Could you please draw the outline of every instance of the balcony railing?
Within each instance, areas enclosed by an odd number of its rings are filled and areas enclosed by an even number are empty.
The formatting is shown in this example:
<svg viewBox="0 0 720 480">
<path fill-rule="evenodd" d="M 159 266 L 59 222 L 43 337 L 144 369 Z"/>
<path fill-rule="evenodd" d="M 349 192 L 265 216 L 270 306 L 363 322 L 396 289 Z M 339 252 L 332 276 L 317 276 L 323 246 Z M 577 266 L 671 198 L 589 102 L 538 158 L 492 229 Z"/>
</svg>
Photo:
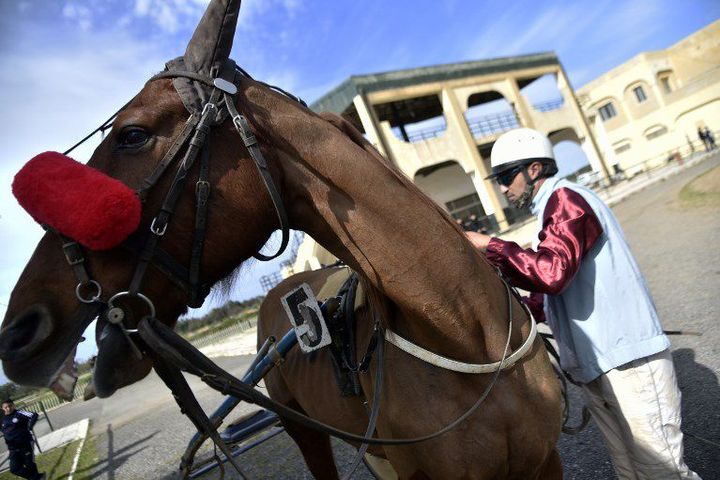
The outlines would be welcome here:
<svg viewBox="0 0 720 480">
<path fill-rule="evenodd" d="M 410 143 L 413 143 L 427 140 L 438 137 L 448 128 L 444 125 L 439 125 L 441 126 L 437 126 L 415 131 L 413 132 L 408 132 L 408 138 Z"/>
<path fill-rule="evenodd" d="M 546 112 L 559 109 L 563 107 L 564 101 L 563 97 L 558 99 L 533 104 L 533 108 L 540 112 Z"/>
<path fill-rule="evenodd" d="M 513 111 L 505 112 L 471 118 L 467 118 L 468 125 L 474 137 L 478 138 L 504 132 L 520 126 Z M 444 124 L 428 128 L 407 132 L 408 139 L 410 143 L 414 143 L 440 137 L 448 127 Z M 533 104 L 534 109 L 540 112 L 546 112 L 559 109 L 564 105 L 564 98 L 557 99 Z"/>
<path fill-rule="evenodd" d="M 506 112 L 504 113 L 489 115 L 467 119 L 468 125 L 474 137 L 478 138 L 492 135 L 516 128 L 520 126 L 514 112 Z"/>
</svg>

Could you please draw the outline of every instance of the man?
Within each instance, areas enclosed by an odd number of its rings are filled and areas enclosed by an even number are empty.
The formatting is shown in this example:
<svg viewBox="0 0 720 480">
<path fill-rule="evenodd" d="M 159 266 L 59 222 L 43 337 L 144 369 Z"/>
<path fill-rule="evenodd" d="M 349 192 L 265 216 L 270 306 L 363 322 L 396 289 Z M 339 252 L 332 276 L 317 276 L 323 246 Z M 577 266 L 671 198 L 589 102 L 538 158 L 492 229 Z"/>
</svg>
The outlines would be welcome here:
<svg viewBox="0 0 720 480">
<path fill-rule="evenodd" d="M 717 148 L 714 136 L 713 134 L 707 126 L 705 126 L 704 131 L 704 136 L 708 145 L 710 150 L 715 150 L 713 149 Z"/>
<path fill-rule="evenodd" d="M 558 343 L 562 368 L 583 385 L 584 398 L 604 437 L 618 476 L 622 479 L 700 479 L 684 464 L 680 411 L 680 395 L 667 339 L 663 332 L 647 286 L 612 212 L 591 190 L 555 177 L 557 169 L 551 143 L 543 134 L 527 127 L 504 133 L 496 142 L 491 153 L 492 177 L 499 183 L 501 192 L 518 208 L 529 208 L 539 219 L 539 233 L 532 249 L 524 249 L 515 243 L 472 232 L 465 233 L 513 285 L 531 292 L 530 308 L 542 316 L 541 303 L 544 295 L 544 313 Z"/>
<path fill-rule="evenodd" d="M 45 474 L 39 474 L 34 459 L 32 429 L 38 417 L 38 413 L 16 410 L 12 400 L 8 399 L 2 403 L 3 416 L 1 427 L 9 452 L 10 470 L 13 474 L 29 480 L 40 480 L 45 479 Z"/>
<path fill-rule="evenodd" d="M 706 151 L 710 151 L 710 144 L 709 140 L 706 136 L 706 132 L 703 128 L 699 126 L 697 130 L 698 136 L 703 144 Z"/>
</svg>

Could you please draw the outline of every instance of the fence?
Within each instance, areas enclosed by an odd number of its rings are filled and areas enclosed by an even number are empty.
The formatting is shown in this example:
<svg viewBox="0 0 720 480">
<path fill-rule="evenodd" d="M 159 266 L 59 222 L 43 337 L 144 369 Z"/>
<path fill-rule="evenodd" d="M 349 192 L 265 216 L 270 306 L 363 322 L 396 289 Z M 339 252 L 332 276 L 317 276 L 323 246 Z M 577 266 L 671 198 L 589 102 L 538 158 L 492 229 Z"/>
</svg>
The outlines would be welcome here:
<svg viewBox="0 0 720 480">
<path fill-rule="evenodd" d="M 201 337 L 192 341 L 193 346 L 199 349 L 214 344 L 220 343 L 229 338 L 245 332 L 255 327 L 257 323 L 257 317 L 254 317 L 236 322 L 225 328 Z"/>
<path fill-rule="evenodd" d="M 663 153 L 641 161 L 631 164 L 624 163 L 622 171 L 616 167 L 616 171 L 611 173 L 612 179 L 612 183 L 605 182 L 599 176 L 596 181 L 588 185 L 598 191 L 603 191 L 608 189 L 612 185 L 616 185 L 623 181 L 628 181 L 644 175 L 650 178 L 672 164 L 683 166 L 685 161 L 708 152 L 703 142 L 698 139 L 692 140 L 688 139 L 687 141 L 670 149 Z M 711 133 L 717 138 L 720 130 Z"/>
</svg>

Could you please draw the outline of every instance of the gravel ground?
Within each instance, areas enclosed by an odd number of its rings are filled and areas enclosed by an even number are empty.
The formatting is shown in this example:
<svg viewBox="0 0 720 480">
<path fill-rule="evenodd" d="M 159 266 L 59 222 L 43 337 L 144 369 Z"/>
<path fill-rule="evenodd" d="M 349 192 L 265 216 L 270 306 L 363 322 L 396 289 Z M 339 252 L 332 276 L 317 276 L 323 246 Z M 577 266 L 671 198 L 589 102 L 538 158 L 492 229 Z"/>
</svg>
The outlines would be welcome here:
<svg viewBox="0 0 720 480">
<path fill-rule="evenodd" d="M 720 369 L 720 334 L 714 321 L 720 316 L 720 234 L 720 204 L 703 205 L 681 202 L 677 196 L 681 188 L 703 173 L 720 166 L 720 155 L 636 193 L 614 207 L 640 265 L 647 278 L 666 330 L 702 331 L 702 336 L 671 336 L 672 348 L 683 397 L 686 462 L 706 480 L 720 479 L 720 448 L 706 444 L 695 435 L 720 444 L 720 415 L 717 409 L 720 399 L 718 376 Z M 83 415 L 91 417 L 100 461 L 85 474 L 101 479 L 174 479 L 179 458 L 194 430 L 188 420 L 181 416 L 176 405 L 157 378 L 152 375 L 140 383 L 119 392 L 110 399 L 87 402 L 62 408 L 51 414 L 60 426 Z M 575 436 L 562 435 L 559 445 L 567 479 L 590 480 L 615 478 L 608 456 L 599 433 L 592 422 L 585 431 Z M 248 476 L 253 479 L 300 479 L 311 478 L 297 449 L 284 432 L 240 457 Z M 191 381 L 202 405 L 210 412 L 222 401 L 219 396 L 196 382 Z M 250 357 L 221 358 L 221 366 L 239 375 L 250 361 Z M 352 451 L 342 443 L 335 442 L 336 460 L 343 467 L 352 459 Z M 572 390 L 575 418 L 578 418 L 580 401 L 577 390 Z M 364 479 L 372 478 L 362 467 L 353 478 Z M 202 478 L 220 478 L 217 471 Z M 224 478 L 238 478 L 229 470 Z M 236 411 L 237 416 L 247 412 L 248 408 Z"/>
<path fill-rule="evenodd" d="M 719 168 L 720 156 L 715 157 L 666 180 L 653 185 L 617 205 L 613 209 L 621 223 L 631 247 L 648 282 L 665 329 L 701 332 L 702 336 L 670 335 L 674 361 L 682 394 L 683 425 L 686 463 L 706 480 L 720 479 L 720 448 L 705 443 L 691 434 L 720 444 L 720 388 L 717 381 L 720 368 L 720 333 L 715 322 L 720 315 L 720 234 L 720 204 L 702 205 L 680 201 L 678 195 L 681 188 L 703 173 Z M 567 479 L 587 480 L 616 478 L 601 436 L 592 421 L 585 431 L 575 436 L 562 435 L 559 445 Z M 572 400 L 576 407 L 582 403 L 575 388 Z"/>
</svg>

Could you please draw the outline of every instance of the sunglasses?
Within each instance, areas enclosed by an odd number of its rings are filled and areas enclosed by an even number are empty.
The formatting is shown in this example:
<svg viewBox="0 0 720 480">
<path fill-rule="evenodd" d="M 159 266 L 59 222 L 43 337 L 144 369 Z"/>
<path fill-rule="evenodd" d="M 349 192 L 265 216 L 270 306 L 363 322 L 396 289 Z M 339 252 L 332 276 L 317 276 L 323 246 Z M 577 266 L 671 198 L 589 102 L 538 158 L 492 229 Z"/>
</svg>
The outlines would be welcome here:
<svg viewBox="0 0 720 480">
<path fill-rule="evenodd" d="M 497 183 L 502 186 L 507 187 L 511 185 L 518 173 L 520 173 L 524 167 L 516 167 L 500 174 L 496 178 Z"/>
</svg>

